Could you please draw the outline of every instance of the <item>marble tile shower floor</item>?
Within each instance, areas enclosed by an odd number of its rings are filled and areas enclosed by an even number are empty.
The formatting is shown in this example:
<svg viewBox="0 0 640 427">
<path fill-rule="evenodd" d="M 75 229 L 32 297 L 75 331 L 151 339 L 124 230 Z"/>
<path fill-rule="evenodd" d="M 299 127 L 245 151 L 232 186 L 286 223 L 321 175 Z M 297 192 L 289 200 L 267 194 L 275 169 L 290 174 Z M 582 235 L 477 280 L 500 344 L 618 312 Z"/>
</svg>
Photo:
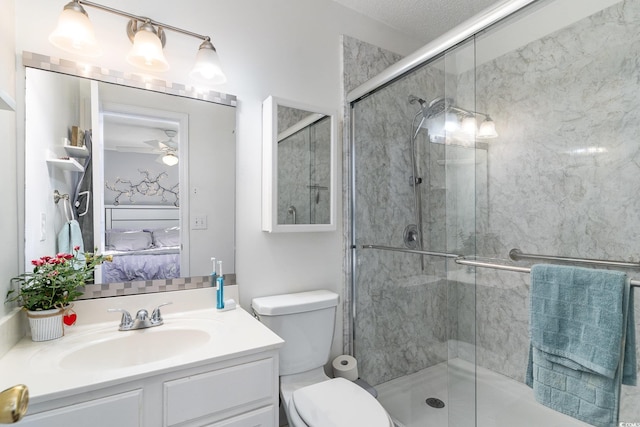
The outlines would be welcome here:
<svg viewBox="0 0 640 427">
<path fill-rule="evenodd" d="M 474 365 L 461 359 L 453 359 L 448 362 L 437 365 L 408 376 L 395 379 L 376 386 L 379 401 L 391 415 L 398 427 L 549 427 L 580 427 L 589 425 L 554 411 L 535 402 L 530 388 L 523 384 L 505 376 L 480 367 L 474 372 Z M 447 405 L 441 409 L 432 408 L 425 403 L 426 399 L 433 397 L 440 399 Z M 477 375 L 477 385 L 474 387 L 474 379 Z M 477 395 L 477 411 L 474 401 Z"/>
</svg>

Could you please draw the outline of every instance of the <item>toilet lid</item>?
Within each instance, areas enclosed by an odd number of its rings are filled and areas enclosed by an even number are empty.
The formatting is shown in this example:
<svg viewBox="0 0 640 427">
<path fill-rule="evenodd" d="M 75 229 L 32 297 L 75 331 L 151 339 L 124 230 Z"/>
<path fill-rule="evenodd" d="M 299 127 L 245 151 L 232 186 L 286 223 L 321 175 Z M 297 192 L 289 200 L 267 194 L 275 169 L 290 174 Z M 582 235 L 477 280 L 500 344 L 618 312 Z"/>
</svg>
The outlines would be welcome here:
<svg viewBox="0 0 640 427">
<path fill-rule="evenodd" d="M 298 389 L 292 395 L 294 405 L 297 412 L 306 424 L 312 427 L 351 427 L 356 426 L 379 427 L 389 427 L 390 423 L 386 411 L 372 395 L 354 383 L 343 378 L 335 378 Z"/>
</svg>

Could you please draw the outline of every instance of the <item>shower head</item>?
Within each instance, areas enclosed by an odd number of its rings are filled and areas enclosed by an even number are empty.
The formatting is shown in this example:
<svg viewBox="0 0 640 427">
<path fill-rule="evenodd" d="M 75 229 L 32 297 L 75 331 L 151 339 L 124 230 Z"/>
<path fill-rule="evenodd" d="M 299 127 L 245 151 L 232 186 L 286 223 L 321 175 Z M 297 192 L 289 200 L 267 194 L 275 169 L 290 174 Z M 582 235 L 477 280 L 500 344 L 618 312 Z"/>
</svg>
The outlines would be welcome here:
<svg viewBox="0 0 640 427">
<path fill-rule="evenodd" d="M 423 113 L 425 117 L 429 118 L 445 113 L 449 110 L 450 106 L 454 104 L 452 98 L 438 97 L 431 101 L 426 109 L 423 109 Z"/>
<path fill-rule="evenodd" d="M 425 100 L 417 97 L 413 95 L 409 95 L 408 99 L 410 104 L 419 103 L 421 108 L 422 113 L 425 119 L 429 119 L 438 115 L 446 112 L 453 103 L 453 100 L 450 98 L 440 97 L 434 98 L 428 105 Z"/>
<path fill-rule="evenodd" d="M 424 108 L 426 105 L 426 101 L 413 95 L 409 95 L 408 100 L 410 104 L 415 104 L 417 101 L 420 105 L 420 106 Z"/>
</svg>

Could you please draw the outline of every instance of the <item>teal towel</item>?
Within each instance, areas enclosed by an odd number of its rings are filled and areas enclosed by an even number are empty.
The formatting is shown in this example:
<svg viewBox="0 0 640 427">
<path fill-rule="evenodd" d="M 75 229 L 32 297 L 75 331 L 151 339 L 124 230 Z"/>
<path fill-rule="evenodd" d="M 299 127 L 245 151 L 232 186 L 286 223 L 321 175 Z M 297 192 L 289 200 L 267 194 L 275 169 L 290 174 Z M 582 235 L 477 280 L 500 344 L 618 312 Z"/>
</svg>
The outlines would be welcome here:
<svg viewBox="0 0 640 427">
<path fill-rule="evenodd" d="M 84 247 L 82 233 L 79 224 L 77 220 L 71 220 L 66 222 L 57 237 L 57 242 L 58 252 L 74 254 L 73 248 L 77 246 L 79 248 L 79 255 L 84 257 Z"/>
<path fill-rule="evenodd" d="M 531 272 L 530 309 L 530 332 L 531 344 L 526 382 L 533 388 L 535 397 L 540 403 L 594 425 L 606 427 L 614 426 L 618 420 L 620 389 L 621 382 L 632 385 L 636 384 L 635 327 L 633 320 L 633 299 L 626 273 L 613 271 L 551 265 L 534 265 Z"/>
</svg>

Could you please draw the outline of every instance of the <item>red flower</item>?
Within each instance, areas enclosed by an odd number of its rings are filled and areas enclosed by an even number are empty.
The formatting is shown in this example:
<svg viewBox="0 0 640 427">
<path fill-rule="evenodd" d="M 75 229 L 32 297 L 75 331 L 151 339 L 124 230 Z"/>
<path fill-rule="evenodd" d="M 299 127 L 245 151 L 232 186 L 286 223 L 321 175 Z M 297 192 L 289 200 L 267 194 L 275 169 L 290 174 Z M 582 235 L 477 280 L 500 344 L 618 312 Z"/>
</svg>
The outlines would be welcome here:
<svg viewBox="0 0 640 427">
<path fill-rule="evenodd" d="M 38 260 L 33 260 L 31 261 L 32 265 L 40 267 L 39 266 L 45 265 L 44 264 L 45 262 L 41 259 L 36 259 Z"/>
<path fill-rule="evenodd" d="M 80 250 L 80 246 L 74 246 L 73 250 L 77 252 L 78 251 Z"/>
</svg>

